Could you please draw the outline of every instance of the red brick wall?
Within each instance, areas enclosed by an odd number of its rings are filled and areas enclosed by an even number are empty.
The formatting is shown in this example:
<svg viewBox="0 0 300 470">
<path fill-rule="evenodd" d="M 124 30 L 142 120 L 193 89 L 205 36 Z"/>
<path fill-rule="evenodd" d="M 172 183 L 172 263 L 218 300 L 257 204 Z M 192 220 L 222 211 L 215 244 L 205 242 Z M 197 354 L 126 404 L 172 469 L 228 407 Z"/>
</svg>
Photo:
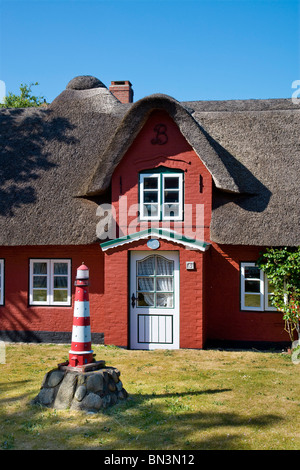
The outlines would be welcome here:
<svg viewBox="0 0 300 470">
<path fill-rule="evenodd" d="M 91 320 L 92 330 L 102 332 L 104 325 L 101 316 L 104 286 L 103 277 L 103 253 L 98 245 L 91 246 L 55 246 L 35 247 L 31 246 L 17 247 L 0 247 L 0 258 L 4 258 L 5 262 L 5 305 L 0 307 L 0 330 L 41 331 L 52 331 L 67 332 L 72 330 L 73 306 L 65 307 L 29 306 L 29 258 L 67 258 L 72 260 L 72 299 L 74 295 L 74 282 L 77 268 L 84 261 L 90 269 L 90 294 Z"/>
<path fill-rule="evenodd" d="M 181 133 L 177 126 L 167 113 L 160 111 L 155 111 L 150 116 L 146 123 L 114 172 L 112 179 L 112 202 L 116 210 L 117 221 L 120 222 L 120 231 L 117 236 L 122 235 L 127 229 L 126 220 L 125 223 L 119 213 L 119 198 L 121 189 L 121 196 L 126 196 L 128 208 L 134 204 L 138 204 L 139 192 L 138 184 L 139 178 L 139 172 L 161 166 L 184 171 L 184 194 L 185 204 L 192 205 L 193 209 L 191 224 L 187 219 L 184 223 L 184 233 L 191 236 L 196 228 L 196 205 L 204 208 L 204 217 L 198 227 L 202 239 L 209 240 L 209 229 L 211 214 L 212 182 L 211 175 Z M 163 145 L 152 145 L 152 140 L 157 136 L 154 127 L 159 124 L 166 125 L 167 143 Z M 170 225 L 170 229 L 179 230 L 182 226 L 182 222 L 174 222 Z M 127 219 L 128 224 L 132 224 L 137 216 L 135 211 Z M 200 192 L 199 185 L 200 175 L 202 179 L 202 192 Z M 158 225 L 164 227 L 169 227 L 168 221 Z M 145 222 L 139 226 L 136 231 L 144 227 Z"/>
<path fill-rule="evenodd" d="M 5 305 L 0 307 L 0 331 L 7 330 L 19 331 L 72 332 L 74 297 L 74 283 L 77 267 L 81 265 L 82 261 L 90 268 L 90 301 L 91 333 L 104 333 L 105 344 L 113 344 L 126 347 L 129 345 L 128 329 L 129 311 L 129 255 L 128 250 L 149 250 L 145 239 L 126 246 L 103 253 L 99 245 L 84 246 L 12 247 L 0 248 L 0 258 L 5 258 Z M 180 347 L 185 348 L 191 347 L 196 348 L 203 348 L 202 314 L 202 265 L 203 253 L 182 249 L 179 245 L 161 240 L 161 250 L 175 250 L 180 252 L 180 277 L 185 294 L 180 296 L 180 322 L 181 336 Z M 29 306 L 29 258 L 70 258 L 72 263 L 72 303 L 71 307 L 41 306 Z M 186 271 L 185 265 L 186 261 L 196 261 L 196 271 Z M 190 304 L 194 298 L 192 310 Z"/>
<path fill-rule="evenodd" d="M 262 248 L 247 246 L 220 246 L 213 244 L 208 252 L 205 267 L 205 291 L 206 295 L 205 304 L 207 331 L 207 338 L 212 339 L 231 341 L 241 341 L 282 342 L 289 341 L 288 335 L 284 330 L 284 324 L 281 313 L 273 312 L 262 312 L 240 311 L 240 272 L 239 268 L 240 262 L 245 262 L 256 261 Z"/>
<path fill-rule="evenodd" d="M 128 275 L 129 269 L 129 259 L 128 250 L 148 250 L 145 239 L 119 248 L 103 253 L 98 245 L 89 246 L 43 247 L 8 247 L 0 249 L 0 258 L 5 258 L 5 305 L 0 307 L 0 330 L 47 331 L 72 332 L 73 302 L 71 307 L 62 307 L 28 306 L 29 266 L 29 258 L 72 258 L 72 297 L 74 297 L 74 282 L 77 267 L 84 261 L 90 269 L 90 294 L 91 328 L 92 333 L 104 333 L 105 343 L 128 347 L 129 291 Z M 180 269 L 180 348 L 203 348 L 206 339 L 245 341 L 289 341 L 288 335 L 283 330 L 284 325 L 280 313 L 266 312 L 240 312 L 239 296 L 240 286 L 239 262 L 244 261 L 256 261 L 260 249 L 253 247 L 234 247 L 213 245 L 206 253 L 188 250 L 177 244 L 161 240 L 161 250 L 179 250 Z M 186 271 L 186 261 L 195 261 L 196 271 Z M 201 315 L 205 304 L 205 315 Z"/>
<path fill-rule="evenodd" d="M 119 229 L 117 236 L 127 233 L 127 226 L 135 221 L 137 217 L 136 211 L 132 212 L 127 218 L 120 216 L 120 207 L 126 210 L 123 200 L 119 206 L 120 189 L 122 196 L 126 196 L 127 210 L 134 204 L 138 204 L 139 193 L 138 188 L 139 172 L 163 166 L 184 171 L 184 194 L 185 203 L 193 206 L 191 221 L 185 218 L 183 233 L 192 236 L 196 229 L 201 240 L 209 240 L 209 228 L 211 213 L 211 201 L 212 183 L 211 176 L 197 155 L 182 135 L 177 126 L 167 113 L 160 111 L 156 111 L 151 114 L 144 126 L 116 169 L 112 178 L 112 202 L 115 208 Z M 187 249 L 181 245 L 161 240 L 160 250 L 179 250 L 180 271 L 180 348 L 202 348 L 204 344 L 202 275 L 203 271 L 203 261 L 205 253 Z M 105 297 L 113 299 L 108 308 L 111 327 L 109 337 L 116 344 L 120 344 L 120 334 L 125 335 L 127 317 L 128 313 L 128 277 L 129 269 L 127 255 L 127 250 L 148 250 L 145 239 L 113 250 L 109 250 L 105 255 Z M 155 127 L 158 123 L 166 126 L 167 143 L 163 145 L 155 145 L 151 142 L 156 136 Z M 160 222 L 159 226 L 173 229 L 178 231 L 182 229 L 182 222 Z M 123 332 L 116 333 L 114 326 L 115 311 L 119 312 Z M 196 205 L 203 208 L 205 214 L 196 228 Z M 196 265 L 195 271 L 186 271 L 186 261 L 195 261 Z M 113 282 L 109 288 L 108 279 L 117 280 L 123 287 L 116 292 Z M 147 227 L 147 223 L 143 222 L 132 229 L 131 233 Z M 202 192 L 199 184 L 201 174 Z M 111 290 L 110 296 L 106 288 Z"/>
<path fill-rule="evenodd" d="M 105 342 L 125 346 L 129 344 L 128 330 L 129 310 L 129 299 L 132 293 L 129 290 L 129 281 L 128 277 L 130 260 L 128 251 L 139 250 L 153 252 L 147 246 L 147 240 L 140 240 L 121 247 L 109 250 L 105 254 L 105 320 L 106 324 L 105 331 Z M 203 252 L 187 250 L 175 243 L 160 240 L 160 247 L 157 253 L 162 250 L 179 252 L 180 272 L 180 348 L 202 348 L 204 344 L 202 317 L 203 300 L 202 289 L 203 255 L 204 256 Z M 186 271 L 186 261 L 195 261 L 196 268 L 195 271 Z"/>
</svg>

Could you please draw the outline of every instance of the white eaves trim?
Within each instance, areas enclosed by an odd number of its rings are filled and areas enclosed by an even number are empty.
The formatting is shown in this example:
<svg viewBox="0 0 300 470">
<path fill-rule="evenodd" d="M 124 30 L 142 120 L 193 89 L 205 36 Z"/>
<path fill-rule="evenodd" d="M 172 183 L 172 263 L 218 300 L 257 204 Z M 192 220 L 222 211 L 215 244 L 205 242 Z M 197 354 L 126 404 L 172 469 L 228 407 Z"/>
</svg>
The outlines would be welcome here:
<svg viewBox="0 0 300 470">
<path fill-rule="evenodd" d="M 186 247 L 202 251 L 206 251 L 210 247 L 209 243 L 186 237 L 183 235 L 171 230 L 167 229 L 150 228 L 135 233 L 102 243 L 100 245 L 103 251 L 113 248 L 121 246 L 141 239 L 145 239 L 151 237 L 155 237 L 183 245 Z"/>
</svg>

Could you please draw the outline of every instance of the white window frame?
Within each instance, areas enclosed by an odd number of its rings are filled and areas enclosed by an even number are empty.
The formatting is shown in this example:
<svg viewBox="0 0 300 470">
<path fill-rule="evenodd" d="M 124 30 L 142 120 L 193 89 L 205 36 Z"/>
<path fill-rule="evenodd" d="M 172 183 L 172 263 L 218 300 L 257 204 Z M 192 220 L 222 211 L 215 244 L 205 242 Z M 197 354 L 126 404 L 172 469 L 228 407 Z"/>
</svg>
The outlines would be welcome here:
<svg viewBox="0 0 300 470">
<path fill-rule="evenodd" d="M 155 220 L 157 221 L 162 220 L 175 221 L 179 221 L 183 220 L 183 173 L 163 172 L 156 173 L 141 173 L 140 176 L 139 188 L 140 190 L 140 199 L 139 203 L 140 211 L 140 220 L 144 221 Z M 165 215 L 165 205 L 168 203 L 164 203 L 165 180 L 172 177 L 179 177 L 179 185 L 178 189 L 179 194 L 179 202 L 174 204 L 178 205 L 178 216 Z M 157 178 L 157 190 L 151 190 L 157 192 L 158 196 L 158 211 L 157 215 L 152 216 L 145 213 L 144 200 L 144 191 L 152 191 L 144 188 L 144 182 L 145 178 Z M 177 190 L 175 187 L 173 191 Z"/>
<path fill-rule="evenodd" d="M 4 259 L 0 259 L 0 306 L 3 306 L 4 304 L 4 268 Z"/>
<path fill-rule="evenodd" d="M 269 293 L 269 287 L 268 283 L 269 281 L 266 275 L 267 274 L 264 274 L 265 278 L 264 280 L 265 282 L 265 286 L 264 303 L 264 310 L 267 311 L 277 311 L 276 307 L 269 307 L 268 304 L 268 298 L 271 293 L 270 291 Z"/>
<path fill-rule="evenodd" d="M 181 173 L 162 173 L 162 199 L 161 203 L 162 209 L 162 220 L 182 220 L 183 218 L 183 174 Z M 165 213 L 165 205 L 169 203 L 164 203 L 165 181 L 168 177 L 178 177 L 179 179 L 179 186 L 178 190 L 179 194 L 179 202 L 174 204 L 178 205 L 178 216 L 167 216 Z"/>
<path fill-rule="evenodd" d="M 160 220 L 161 200 L 161 190 L 160 177 L 160 173 L 142 173 L 144 174 L 140 174 L 140 220 Z M 145 189 L 144 188 L 144 182 L 145 178 L 153 178 L 157 179 L 157 190 L 152 190 L 153 192 L 157 192 L 158 194 L 158 203 L 157 201 L 158 208 L 158 212 L 157 216 L 150 216 L 147 214 L 145 214 L 144 208 L 144 197 L 143 199 Z"/>
<path fill-rule="evenodd" d="M 240 300 L 241 304 L 241 310 L 246 311 L 277 311 L 276 307 L 268 307 L 268 297 L 269 293 L 268 288 L 268 281 L 267 277 L 264 272 L 260 269 L 260 278 L 251 278 L 251 280 L 260 282 L 260 292 L 257 294 L 260 298 L 260 303 L 259 307 L 245 306 L 245 296 L 247 293 L 245 289 L 245 282 L 247 279 L 245 276 L 245 268 L 250 267 L 256 267 L 256 262 L 242 262 L 240 266 L 241 290 L 240 288 L 241 296 Z M 249 294 L 253 294 L 251 291 Z"/>
<path fill-rule="evenodd" d="M 40 259 L 30 259 L 29 288 L 29 305 L 46 306 L 71 306 L 71 259 Z M 33 301 L 33 281 L 34 271 L 33 271 L 35 263 L 47 263 L 47 275 L 46 273 L 47 281 L 46 289 L 47 291 L 47 301 Z M 67 301 L 64 302 L 60 301 L 54 301 L 54 290 L 56 290 L 54 287 L 54 263 L 66 263 L 68 268 L 67 271 L 67 281 L 68 279 L 67 288 Z"/>
</svg>

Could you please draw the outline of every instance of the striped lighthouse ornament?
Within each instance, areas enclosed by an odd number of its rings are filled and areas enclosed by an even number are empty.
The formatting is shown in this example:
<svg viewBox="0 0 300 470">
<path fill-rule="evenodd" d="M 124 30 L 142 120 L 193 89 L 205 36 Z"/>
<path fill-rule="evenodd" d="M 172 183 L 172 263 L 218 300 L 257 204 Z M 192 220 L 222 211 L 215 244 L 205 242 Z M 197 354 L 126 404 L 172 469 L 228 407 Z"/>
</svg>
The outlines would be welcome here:
<svg viewBox="0 0 300 470">
<path fill-rule="evenodd" d="M 80 367 L 86 364 L 93 362 L 93 350 L 91 350 L 90 310 L 89 307 L 89 293 L 88 289 L 89 283 L 89 268 L 83 264 L 77 268 L 77 273 L 75 281 L 74 313 L 73 318 L 72 338 L 71 349 L 69 352 L 69 366 L 74 367 Z"/>
</svg>

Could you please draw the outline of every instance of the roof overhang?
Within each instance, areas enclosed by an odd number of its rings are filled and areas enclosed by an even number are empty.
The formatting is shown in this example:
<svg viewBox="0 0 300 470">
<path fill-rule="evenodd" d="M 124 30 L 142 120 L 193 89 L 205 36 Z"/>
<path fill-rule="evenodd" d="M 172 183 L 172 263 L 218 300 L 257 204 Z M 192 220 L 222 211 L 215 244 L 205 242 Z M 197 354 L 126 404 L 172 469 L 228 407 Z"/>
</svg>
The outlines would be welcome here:
<svg viewBox="0 0 300 470">
<path fill-rule="evenodd" d="M 177 125 L 181 133 L 196 153 L 210 173 L 217 188 L 228 192 L 240 194 L 240 189 L 233 176 L 233 169 L 237 175 L 240 168 L 238 161 L 234 159 L 228 164 L 223 157 L 222 159 L 212 144 L 212 140 L 202 126 L 193 117 L 186 108 L 173 98 L 169 96 L 161 94 L 155 94 L 141 99 L 132 105 L 123 118 L 99 161 L 98 165 L 90 179 L 79 191 L 78 196 L 92 196 L 103 193 L 109 186 L 114 171 L 146 122 L 151 113 L 156 110 L 161 110 L 167 112 Z"/>
<path fill-rule="evenodd" d="M 168 229 L 154 228 L 148 228 L 148 229 L 137 232 L 115 239 L 104 242 L 100 244 L 102 251 L 106 251 L 110 249 L 114 248 L 140 240 L 152 237 L 158 238 L 176 243 L 184 246 L 187 248 L 196 250 L 205 251 L 210 248 L 210 243 L 187 237 L 177 232 Z"/>
</svg>

